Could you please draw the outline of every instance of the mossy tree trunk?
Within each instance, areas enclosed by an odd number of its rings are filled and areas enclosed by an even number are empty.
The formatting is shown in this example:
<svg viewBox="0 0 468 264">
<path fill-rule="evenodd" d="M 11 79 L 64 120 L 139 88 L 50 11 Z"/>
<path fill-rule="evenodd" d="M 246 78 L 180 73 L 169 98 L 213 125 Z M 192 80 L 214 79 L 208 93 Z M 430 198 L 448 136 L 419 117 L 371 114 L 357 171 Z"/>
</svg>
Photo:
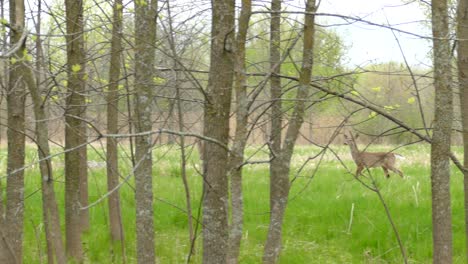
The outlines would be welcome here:
<svg viewBox="0 0 468 264">
<path fill-rule="evenodd" d="M 112 134 L 119 134 L 118 123 L 119 101 L 119 88 L 118 90 L 121 69 L 122 45 L 122 29 L 123 7 L 122 0 L 115 0 L 113 6 L 113 17 L 110 61 L 109 78 L 109 82 L 107 94 L 107 133 Z M 106 140 L 107 176 L 107 187 L 109 192 L 113 191 L 109 196 L 108 202 L 109 212 L 109 221 L 111 238 L 113 246 L 113 253 L 117 255 L 116 252 L 120 251 L 121 258 L 124 258 L 124 237 L 121 211 L 119 190 L 112 191 L 119 183 L 118 154 L 118 142 L 116 138 L 110 137 Z"/>
<path fill-rule="evenodd" d="M 152 130 L 152 119 L 154 96 L 154 72 L 156 36 L 157 4 L 156 0 L 146 1 L 135 1 L 135 83 L 134 108 L 134 125 L 136 133 L 147 132 Z M 134 171 L 135 181 L 136 222 L 137 250 L 137 259 L 138 263 L 155 263 L 153 196 L 152 163 L 152 135 L 140 136 L 135 139 L 135 149 L 136 167 Z"/>
<path fill-rule="evenodd" d="M 221 145 L 206 141 L 203 145 L 203 174 L 204 180 L 203 189 L 204 193 L 203 206 L 203 263 L 226 263 L 228 248 L 228 185 L 227 170 L 228 152 L 227 148 L 229 135 L 229 120 L 233 83 L 234 61 L 233 52 L 234 38 L 235 0 L 220 0 L 212 2 L 212 23 L 209 79 L 206 91 L 204 115 L 204 136 L 217 140 Z"/>
<path fill-rule="evenodd" d="M 449 30 L 448 19 L 448 9 L 447 0 L 432 0 L 432 7 L 433 57 L 435 98 L 435 115 L 431 149 L 431 178 L 432 200 L 433 245 L 433 263 L 452 263 L 452 229 L 450 195 L 450 152 L 453 112 L 451 75 Z"/>
<path fill-rule="evenodd" d="M 4 251 L 2 246 L 2 251 L 6 253 L 1 255 L 6 256 L 5 263 L 22 263 L 22 248 L 24 213 L 24 170 L 23 170 L 25 159 L 25 106 L 26 90 L 25 73 L 27 69 L 25 65 L 26 55 L 25 57 L 26 47 L 24 42 L 20 43 L 25 25 L 25 8 L 23 0 L 10 0 L 10 12 L 11 34 L 10 43 L 12 47 L 19 45 L 19 49 L 13 55 L 10 59 L 9 75 L 9 79 L 7 91 L 7 136 L 8 144 L 7 173 L 6 204 L 5 217 L 1 224 L 3 229 L 2 234 L 5 238 L 4 242 L 10 250 Z"/>
<path fill-rule="evenodd" d="M 289 177 L 291 159 L 294 149 L 296 140 L 303 122 L 306 107 L 306 103 L 304 99 L 308 98 L 309 94 L 313 62 L 314 35 L 315 5 L 315 0 L 307 0 L 305 10 L 306 12 L 303 33 L 303 50 L 302 54 L 303 60 L 300 72 L 298 89 L 296 96 L 296 100 L 283 143 L 281 140 L 281 133 L 276 129 L 281 129 L 281 120 L 277 115 L 281 115 L 281 106 L 273 106 L 278 109 L 272 111 L 273 118 L 278 119 L 273 121 L 276 123 L 272 125 L 272 161 L 270 165 L 270 221 L 267 238 L 265 245 L 263 259 L 263 263 L 277 263 L 281 251 L 282 243 L 282 225 L 287 204 L 290 186 Z M 275 103 L 281 99 L 280 87 L 274 87 L 275 93 L 271 101 Z M 276 6 L 272 10 L 274 15 L 280 8 Z M 272 45 L 278 45 L 277 39 L 272 39 Z M 279 27 L 274 29 L 279 30 Z"/>
<path fill-rule="evenodd" d="M 229 156 L 229 171 L 231 198 L 231 218 L 229 232 L 229 240 L 228 263 L 234 264 L 239 262 L 240 249 L 243 231 L 243 203 L 242 180 L 242 164 L 244 161 L 244 151 L 247 143 L 248 135 L 249 102 L 248 100 L 246 70 L 245 64 L 246 54 L 245 50 L 247 33 L 251 14 L 251 0 L 243 0 L 241 12 L 238 21 L 238 31 L 236 37 L 235 68 L 235 80 L 234 87 L 236 98 L 235 115 L 236 113 L 236 127 L 232 150 Z"/>
<path fill-rule="evenodd" d="M 68 96 L 66 101 L 65 118 L 65 149 L 70 151 L 65 153 L 65 214 L 66 236 L 66 250 L 68 259 L 74 261 L 83 262 L 83 251 L 81 237 L 82 232 L 86 227 L 86 211 L 79 209 L 83 206 L 87 206 L 87 173 L 86 144 L 86 127 L 83 121 L 86 109 L 84 96 L 86 80 L 85 67 L 86 63 L 85 58 L 83 27 L 83 0 L 65 0 L 66 18 L 66 25 L 67 33 L 66 37 L 67 47 L 67 92 Z"/>
</svg>

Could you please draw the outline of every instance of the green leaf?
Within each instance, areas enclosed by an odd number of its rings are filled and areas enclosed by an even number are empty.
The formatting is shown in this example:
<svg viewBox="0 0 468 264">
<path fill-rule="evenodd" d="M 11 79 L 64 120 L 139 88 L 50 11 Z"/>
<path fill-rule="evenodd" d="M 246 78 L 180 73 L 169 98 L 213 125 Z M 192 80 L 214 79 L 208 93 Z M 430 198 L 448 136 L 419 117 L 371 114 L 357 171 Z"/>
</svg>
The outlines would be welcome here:
<svg viewBox="0 0 468 264">
<path fill-rule="evenodd" d="M 409 99 L 408 97 L 407 103 L 410 104 L 414 104 L 415 102 L 415 98 L 414 97 L 410 97 Z"/>
<path fill-rule="evenodd" d="M 353 95 L 358 96 L 361 95 L 356 91 L 352 90 L 354 91 L 351 91 L 352 96 Z"/>
<path fill-rule="evenodd" d="M 154 77 L 153 80 L 154 84 L 158 85 L 162 85 L 166 83 L 166 80 L 164 78 L 158 77 Z"/>
<path fill-rule="evenodd" d="M 142 6 L 143 7 L 148 5 L 146 0 L 136 0 L 136 4 L 139 6 Z"/>
<path fill-rule="evenodd" d="M 72 72 L 76 73 L 80 71 L 81 69 L 81 65 L 79 64 L 75 64 L 74 66 L 73 64 L 71 68 Z"/>
<path fill-rule="evenodd" d="M 374 92 L 380 92 L 381 90 L 381 88 L 382 87 L 379 86 L 371 88 Z"/>
</svg>

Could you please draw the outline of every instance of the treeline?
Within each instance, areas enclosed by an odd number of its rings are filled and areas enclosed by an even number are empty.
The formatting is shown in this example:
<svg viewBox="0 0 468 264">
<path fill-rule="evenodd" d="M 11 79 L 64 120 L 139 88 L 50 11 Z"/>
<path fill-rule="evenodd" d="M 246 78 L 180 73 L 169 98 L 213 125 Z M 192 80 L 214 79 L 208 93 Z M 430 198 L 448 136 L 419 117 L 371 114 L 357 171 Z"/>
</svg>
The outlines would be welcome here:
<svg viewBox="0 0 468 264">
<path fill-rule="evenodd" d="M 131 171 L 135 181 L 136 252 L 138 263 L 154 263 L 156 259 L 155 245 L 153 174 L 153 149 L 159 144 L 179 144 L 181 151 L 181 174 L 185 184 L 190 243 L 194 244 L 200 231 L 203 238 L 203 260 L 207 263 L 237 263 L 243 228 L 242 167 L 246 164 L 245 149 L 250 146 L 268 152 L 270 168 L 270 223 L 263 256 L 264 263 L 277 263 L 281 249 L 282 225 L 290 188 L 290 166 L 296 144 L 317 144 L 325 150 L 333 143 L 342 143 L 341 129 L 354 129 L 368 136 L 366 140 L 380 143 L 407 144 L 423 141 L 431 142 L 434 116 L 438 108 L 433 106 L 442 76 L 437 64 L 431 69 L 411 69 L 406 65 L 392 62 L 350 70 L 344 63 L 346 49 L 340 37 L 332 28 L 318 26 L 317 1 L 311 0 L 290 12 L 283 1 L 226 0 L 201 2 L 143 0 L 87 1 L 78 0 L 26 2 L 22 0 L 0 1 L 2 62 L 1 79 L 2 90 L 0 134 L 3 142 L 7 142 L 7 170 L 2 190 L 0 258 L 0 263 L 21 263 L 24 216 L 24 179 L 26 143 L 36 146 L 41 170 L 44 229 L 49 263 L 84 262 L 86 252 L 80 237 L 93 223 L 89 221 L 88 182 L 88 154 L 91 143 L 106 143 L 107 192 L 103 198 L 108 199 L 112 251 L 125 256 L 125 237 L 123 233 L 119 190 L 123 178 L 119 171 L 119 148 L 130 148 Z M 190 193 L 185 174 L 186 147 L 196 142 L 203 160 L 203 215 L 199 222 L 193 223 Z M 54 180 L 51 148 L 59 149 L 64 158 L 65 197 L 64 216 L 60 215 L 54 185 L 60 184 Z M 438 156 L 447 161 L 451 154 L 445 148 Z M 62 217 L 65 221 L 64 234 L 59 223 Z M 454 120 L 447 112 L 444 119 Z"/>
</svg>

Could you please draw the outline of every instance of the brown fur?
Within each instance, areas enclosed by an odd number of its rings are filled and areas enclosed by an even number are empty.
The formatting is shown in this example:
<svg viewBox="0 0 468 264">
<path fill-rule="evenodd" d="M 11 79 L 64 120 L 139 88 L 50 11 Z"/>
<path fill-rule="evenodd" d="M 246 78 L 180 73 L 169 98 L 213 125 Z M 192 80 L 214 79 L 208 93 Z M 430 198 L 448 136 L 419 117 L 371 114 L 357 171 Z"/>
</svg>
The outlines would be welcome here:
<svg viewBox="0 0 468 264">
<path fill-rule="evenodd" d="M 395 167 L 396 159 L 396 154 L 389 152 L 362 152 L 358 150 L 355 140 L 351 133 L 351 138 L 345 135 L 345 144 L 349 145 L 353 159 L 357 165 L 356 174 L 356 178 L 361 174 L 363 169 L 366 168 L 382 167 L 387 178 L 391 177 L 389 176 L 389 170 L 399 174 L 403 179 L 404 175 L 400 170 Z"/>
</svg>

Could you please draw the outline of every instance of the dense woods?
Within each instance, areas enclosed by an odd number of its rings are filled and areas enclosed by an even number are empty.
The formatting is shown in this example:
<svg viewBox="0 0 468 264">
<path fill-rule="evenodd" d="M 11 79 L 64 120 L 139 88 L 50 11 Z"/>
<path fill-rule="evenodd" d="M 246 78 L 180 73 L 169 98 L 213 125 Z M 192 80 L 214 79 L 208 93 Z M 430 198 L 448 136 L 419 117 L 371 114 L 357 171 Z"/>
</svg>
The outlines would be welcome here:
<svg viewBox="0 0 468 264">
<path fill-rule="evenodd" d="M 0 263 L 376 263 L 459 263 L 468 261 L 468 130 L 467 1 L 438 0 L 409 2 L 428 14 L 423 24 L 428 32 L 409 32 L 389 23 L 381 24 L 364 18 L 321 12 L 320 1 L 246 0 L 186 1 L 146 0 L 124 1 L 73 0 L 1 1 L 0 6 L 0 171 Z M 401 50 L 401 60 L 366 62 L 356 66 L 349 62 L 349 47 L 338 28 L 353 24 L 361 24 L 392 33 Z M 415 65 L 408 60 L 398 38 L 405 34 L 425 40 L 432 53 L 427 55 L 431 63 Z M 405 178 L 388 171 L 398 172 L 398 162 Z"/>
</svg>

